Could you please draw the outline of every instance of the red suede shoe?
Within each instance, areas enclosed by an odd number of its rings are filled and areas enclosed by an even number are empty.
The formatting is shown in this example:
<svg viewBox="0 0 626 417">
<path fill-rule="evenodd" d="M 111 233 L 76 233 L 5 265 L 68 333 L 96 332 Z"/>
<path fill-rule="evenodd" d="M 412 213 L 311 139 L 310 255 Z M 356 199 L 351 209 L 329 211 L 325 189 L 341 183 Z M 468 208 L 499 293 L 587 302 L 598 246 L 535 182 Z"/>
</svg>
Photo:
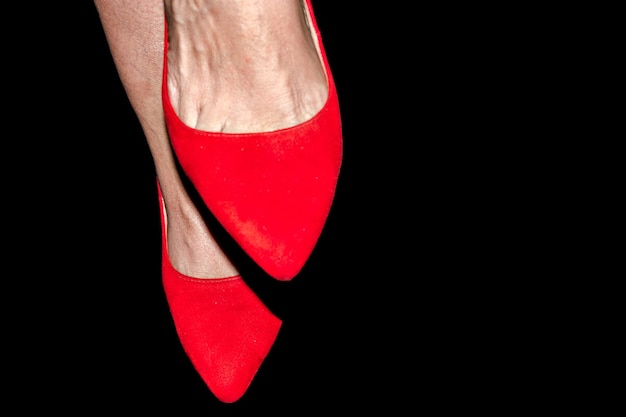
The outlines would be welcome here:
<svg viewBox="0 0 626 417">
<path fill-rule="evenodd" d="M 196 130 L 184 124 L 175 113 L 170 101 L 167 86 L 167 24 L 165 28 L 165 50 L 163 84 L 163 102 L 166 121 L 173 149 L 182 167 L 209 209 L 232 237 L 257 264 L 271 276 L 282 281 L 290 280 L 299 273 L 315 247 L 327 219 L 334 197 L 342 160 L 342 128 L 337 93 L 310 0 L 305 0 L 309 20 L 328 79 L 328 100 L 316 116 L 302 124 L 271 132 L 240 134 L 219 133 Z"/>
<path fill-rule="evenodd" d="M 221 401 L 227 403 L 235 402 L 244 395 L 261 365 L 272 347 L 283 322 L 272 314 L 240 276 L 217 279 L 199 279 L 183 275 L 174 269 L 169 260 L 167 245 L 165 209 L 159 187 L 159 202 L 161 209 L 162 245 L 162 275 L 165 292 L 177 333 L 184 349 L 198 373 L 215 396 Z"/>
</svg>

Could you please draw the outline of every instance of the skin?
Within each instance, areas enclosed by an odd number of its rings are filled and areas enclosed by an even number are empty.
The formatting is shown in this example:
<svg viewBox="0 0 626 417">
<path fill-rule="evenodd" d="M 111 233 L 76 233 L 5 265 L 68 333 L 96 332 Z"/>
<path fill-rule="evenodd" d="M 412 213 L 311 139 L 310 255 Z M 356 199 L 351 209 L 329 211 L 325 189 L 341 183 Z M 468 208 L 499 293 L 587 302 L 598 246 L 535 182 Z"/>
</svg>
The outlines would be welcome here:
<svg viewBox="0 0 626 417">
<path fill-rule="evenodd" d="M 164 19 L 167 19 L 170 43 L 168 50 L 168 91 L 174 108 L 182 121 L 197 129 L 230 133 L 269 131 L 302 123 L 319 111 L 327 98 L 327 84 L 323 68 L 300 0 L 94 0 L 111 53 L 125 91 L 141 125 L 153 158 L 165 205 L 169 255 L 173 266 L 183 274 L 198 278 L 219 278 L 238 275 L 238 271 L 222 250 L 189 196 L 177 171 L 164 119 L 161 98 L 161 90 L 164 50 Z"/>
</svg>

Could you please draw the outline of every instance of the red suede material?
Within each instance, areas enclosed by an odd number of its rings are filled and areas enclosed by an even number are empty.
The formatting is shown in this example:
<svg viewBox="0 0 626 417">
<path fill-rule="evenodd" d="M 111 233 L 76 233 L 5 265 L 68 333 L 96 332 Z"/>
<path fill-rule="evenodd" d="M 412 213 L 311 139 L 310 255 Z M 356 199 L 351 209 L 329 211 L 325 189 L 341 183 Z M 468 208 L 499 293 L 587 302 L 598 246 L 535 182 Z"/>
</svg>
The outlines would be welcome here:
<svg viewBox="0 0 626 417">
<path fill-rule="evenodd" d="M 272 314 L 262 302 L 246 284 L 240 276 L 217 279 L 199 279 L 186 276 L 176 271 L 169 261 L 166 236 L 166 225 L 160 189 L 159 190 L 159 203 L 161 207 L 162 242 L 162 275 L 165 292 L 177 333 L 184 349 L 198 373 L 216 397 L 224 403 L 233 403 L 244 395 L 262 363 L 268 354 L 278 334 L 282 321 Z"/>
<path fill-rule="evenodd" d="M 317 39 L 329 84 L 329 96 L 326 104 L 316 116 L 304 123 L 293 127 L 271 132 L 243 134 L 228 134 L 200 131 L 185 125 L 176 115 L 170 101 L 167 89 L 167 26 L 165 30 L 165 54 L 163 84 L 163 103 L 171 143 L 182 167 L 211 211 L 224 227 L 253 260 L 271 276 L 279 280 L 290 280 L 299 273 L 315 247 L 328 216 L 334 197 L 342 160 L 342 128 L 337 93 L 310 2 L 306 2 Z"/>
</svg>

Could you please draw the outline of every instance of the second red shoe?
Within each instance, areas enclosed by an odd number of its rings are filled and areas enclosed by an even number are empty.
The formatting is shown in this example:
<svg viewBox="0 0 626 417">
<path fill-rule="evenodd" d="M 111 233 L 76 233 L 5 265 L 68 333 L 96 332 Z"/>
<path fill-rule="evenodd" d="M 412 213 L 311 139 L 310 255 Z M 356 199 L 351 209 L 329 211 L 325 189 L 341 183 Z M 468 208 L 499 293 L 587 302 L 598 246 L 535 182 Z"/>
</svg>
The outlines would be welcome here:
<svg viewBox="0 0 626 417">
<path fill-rule="evenodd" d="M 186 276 L 174 269 L 169 259 L 167 244 L 167 224 L 164 204 L 159 186 L 159 202 L 161 209 L 162 247 L 162 279 L 167 300 L 176 330 L 184 350 L 199 374 L 213 394 L 222 402 L 229 403 L 237 401 L 244 395 L 276 340 L 282 321 L 272 314 L 240 276 L 217 279 L 202 279 Z"/>
</svg>

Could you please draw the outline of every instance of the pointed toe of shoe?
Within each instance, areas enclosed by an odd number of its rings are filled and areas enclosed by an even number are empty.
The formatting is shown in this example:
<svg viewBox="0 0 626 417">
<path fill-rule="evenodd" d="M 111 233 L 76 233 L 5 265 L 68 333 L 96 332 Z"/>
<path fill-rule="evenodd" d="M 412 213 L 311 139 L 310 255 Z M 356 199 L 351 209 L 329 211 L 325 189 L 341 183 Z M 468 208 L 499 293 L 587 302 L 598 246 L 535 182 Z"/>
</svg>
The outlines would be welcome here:
<svg viewBox="0 0 626 417">
<path fill-rule="evenodd" d="M 195 368 L 212 393 L 222 402 L 230 403 L 239 400 L 246 392 L 273 345 L 281 326 L 281 321 L 268 310 L 245 283 L 241 277 L 236 277 L 213 280 L 196 279 L 182 276 L 172 271 L 164 278 L 165 289 L 175 327 L 184 350 Z"/>
<path fill-rule="evenodd" d="M 167 299 L 178 335 L 184 350 L 201 377 L 213 394 L 222 402 L 230 403 L 239 400 L 246 392 L 273 345 L 281 326 L 281 321 L 266 308 L 240 277 L 225 278 L 217 280 L 191 279 L 171 274 L 165 279 Z"/>
</svg>

